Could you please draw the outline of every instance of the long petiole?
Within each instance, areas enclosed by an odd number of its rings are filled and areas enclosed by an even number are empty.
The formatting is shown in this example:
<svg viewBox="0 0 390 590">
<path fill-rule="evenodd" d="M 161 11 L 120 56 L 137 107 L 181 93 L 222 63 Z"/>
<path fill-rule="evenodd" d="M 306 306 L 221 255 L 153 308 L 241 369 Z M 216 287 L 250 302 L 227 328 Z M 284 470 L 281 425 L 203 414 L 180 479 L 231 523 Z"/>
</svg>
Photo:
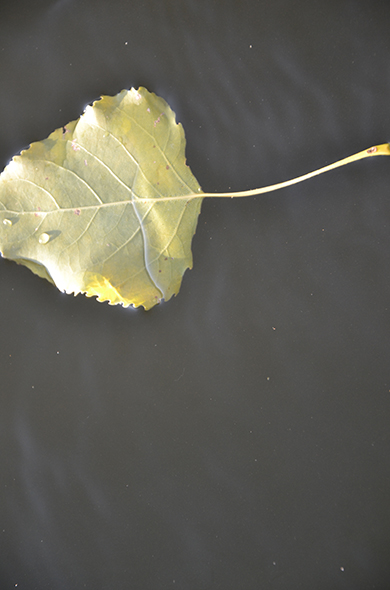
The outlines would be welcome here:
<svg viewBox="0 0 390 590">
<path fill-rule="evenodd" d="M 340 160 L 336 162 L 306 174 L 287 181 L 264 187 L 250 190 L 227 193 L 202 193 L 200 197 L 229 197 L 233 198 L 238 197 L 247 197 L 267 193 L 299 183 L 315 176 L 358 160 L 374 156 L 390 156 L 390 143 L 380 144 Z"/>
</svg>

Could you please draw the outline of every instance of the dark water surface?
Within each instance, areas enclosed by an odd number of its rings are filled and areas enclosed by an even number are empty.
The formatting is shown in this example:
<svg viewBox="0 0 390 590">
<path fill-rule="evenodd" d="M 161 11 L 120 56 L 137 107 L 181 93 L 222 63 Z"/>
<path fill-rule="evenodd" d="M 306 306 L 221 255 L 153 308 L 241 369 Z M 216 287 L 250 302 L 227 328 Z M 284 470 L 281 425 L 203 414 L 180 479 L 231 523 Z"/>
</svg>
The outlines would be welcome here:
<svg viewBox="0 0 390 590">
<path fill-rule="evenodd" d="M 136 589 L 225 590 L 385 590 L 390 588 L 390 159 L 363 161 L 278 193 L 250 199 L 206 199 L 193 245 L 195 269 L 186 273 L 179 296 L 149 312 L 128 310 L 62 294 L 21 266 L 0 260 L 1 345 L 0 480 L 0 590 Z M 390 138 L 390 2 L 345 0 L 205 1 L 62 0 L 47 2 L 15 0 L 0 3 L 0 165 L 2 169 L 16 152 L 80 115 L 86 105 L 99 96 L 142 85 L 167 99 L 186 129 L 188 162 L 205 191 L 248 189 L 293 177 Z"/>
</svg>

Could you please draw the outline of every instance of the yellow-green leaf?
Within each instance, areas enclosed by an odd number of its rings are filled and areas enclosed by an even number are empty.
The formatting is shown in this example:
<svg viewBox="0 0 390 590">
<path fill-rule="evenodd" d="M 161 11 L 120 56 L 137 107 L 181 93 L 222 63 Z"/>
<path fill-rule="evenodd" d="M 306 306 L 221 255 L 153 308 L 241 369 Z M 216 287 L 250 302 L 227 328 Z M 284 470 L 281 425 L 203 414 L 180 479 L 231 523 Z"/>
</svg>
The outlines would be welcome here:
<svg viewBox="0 0 390 590">
<path fill-rule="evenodd" d="M 79 119 L 52 133 L 47 139 L 33 144 L 10 162 L 0 177 L 0 248 L 2 255 L 25 265 L 38 275 L 51 281 L 63 292 L 76 294 L 81 292 L 117 304 L 151 307 L 162 299 L 167 300 L 179 291 L 183 274 L 192 264 L 191 244 L 201 206 L 202 193 L 198 183 L 185 162 L 185 138 L 182 126 L 176 123 L 174 113 L 163 99 L 141 88 L 123 91 L 114 97 L 105 96 L 87 108 Z"/>
<path fill-rule="evenodd" d="M 80 118 L 55 131 L 45 140 L 35 143 L 13 159 L 0 176 L 0 254 L 26 266 L 36 274 L 52 282 L 65 293 L 83 293 L 114 304 L 142 306 L 147 310 L 163 299 L 167 300 L 178 293 L 185 270 L 192 267 L 191 243 L 203 197 L 245 197 L 280 189 L 357 160 L 378 155 L 390 155 L 389 143 L 375 146 L 308 174 L 267 187 L 233 193 L 204 193 L 185 162 L 185 138 L 182 126 L 176 123 L 174 114 L 165 101 L 143 88 L 122 91 L 114 97 L 105 96 L 88 107 Z"/>
</svg>

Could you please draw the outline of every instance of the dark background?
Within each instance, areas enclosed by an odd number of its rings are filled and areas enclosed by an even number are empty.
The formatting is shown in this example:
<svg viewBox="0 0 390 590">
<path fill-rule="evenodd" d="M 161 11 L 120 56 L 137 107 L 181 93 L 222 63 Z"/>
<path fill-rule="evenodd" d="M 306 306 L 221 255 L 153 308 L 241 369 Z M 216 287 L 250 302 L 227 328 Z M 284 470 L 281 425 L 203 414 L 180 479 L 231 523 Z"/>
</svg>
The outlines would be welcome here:
<svg viewBox="0 0 390 590">
<path fill-rule="evenodd" d="M 0 445 L 0 589 L 36 590 L 105 589 L 256 590 L 385 590 L 390 588 L 390 373 L 389 350 L 390 262 L 390 158 L 371 158 L 280 192 L 252 199 L 205 199 L 193 244 L 194 270 L 186 272 L 179 296 L 149 312 L 113 307 L 86 298 L 64 295 L 22 266 L 0 260 Z M 375 0 L 220 1 L 204 0 L 61 0 L 49 2 L 15 0 L 0 2 L 0 170 L 18 151 L 80 115 L 87 104 L 102 95 L 142 85 L 166 99 L 186 130 L 188 162 L 205 192 L 248 189 L 292 178 L 390 138 L 390 2 Z"/>
</svg>

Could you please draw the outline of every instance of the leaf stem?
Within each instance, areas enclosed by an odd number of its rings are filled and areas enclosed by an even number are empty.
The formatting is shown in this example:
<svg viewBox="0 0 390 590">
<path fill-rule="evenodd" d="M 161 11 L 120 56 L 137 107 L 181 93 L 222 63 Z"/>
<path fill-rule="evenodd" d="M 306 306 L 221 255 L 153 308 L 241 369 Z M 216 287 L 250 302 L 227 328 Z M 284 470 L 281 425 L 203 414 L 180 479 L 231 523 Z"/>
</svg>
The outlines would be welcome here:
<svg viewBox="0 0 390 590">
<path fill-rule="evenodd" d="M 204 193 L 199 196 L 204 197 L 229 197 L 233 198 L 240 197 L 245 197 L 263 194 L 278 190 L 301 182 L 313 177 L 358 160 L 374 156 L 390 156 L 390 144 L 388 143 L 377 145 L 372 147 L 338 161 L 309 173 L 303 175 L 290 180 L 279 183 L 256 189 L 226 193 Z"/>
</svg>

